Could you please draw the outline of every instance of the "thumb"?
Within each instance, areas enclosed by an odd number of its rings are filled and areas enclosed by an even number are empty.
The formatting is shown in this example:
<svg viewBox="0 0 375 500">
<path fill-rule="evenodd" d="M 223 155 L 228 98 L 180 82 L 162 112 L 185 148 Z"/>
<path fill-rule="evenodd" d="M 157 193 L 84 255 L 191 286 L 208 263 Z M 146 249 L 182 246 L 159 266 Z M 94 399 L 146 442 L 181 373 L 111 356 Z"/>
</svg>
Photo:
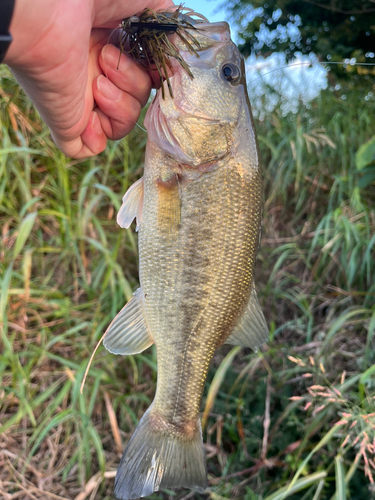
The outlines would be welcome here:
<svg viewBox="0 0 375 500">
<path fill-rule="evenodd" d="M 94 7 L 94 19 L 93 26 L 97 27 L 116 28 L 122 19 L 135 15 L 140 14 L 146 7 L 155 10 L 165 9 L 175 4 L 172 0 L 135 0 L 132 2 L 124 2 L 124 0 L 112 0 L 112 2 L 108 2 L 108 0 L 96 0 Z"/>
</svg>

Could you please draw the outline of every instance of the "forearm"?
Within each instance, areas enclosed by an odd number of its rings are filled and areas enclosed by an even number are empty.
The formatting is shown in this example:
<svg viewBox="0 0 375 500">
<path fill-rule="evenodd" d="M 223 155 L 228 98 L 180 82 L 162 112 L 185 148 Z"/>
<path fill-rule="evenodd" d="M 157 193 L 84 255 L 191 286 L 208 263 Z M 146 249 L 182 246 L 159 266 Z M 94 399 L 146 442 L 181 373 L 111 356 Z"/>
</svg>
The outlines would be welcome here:
<svg viewBox="0 0 375 500">
<path fill-rule="evenodd" d="M 3 61 L 12 68 L 32 74 L 34 66 L 38 66 L 37 72 L 43 69 L 43 59 L 50 67 L 51 49 L 59 46 L 59 40 L 63 41 L 64 37 L 67 37 L 67 32 L 72 31 L 72 10 L 78 20 L 82 18 L 87 19 L 88 15 L 80 11 L 84 10 L 91 11 L 91 1 L 73 2 L 69 0 L 15 0 L 14 10 L 9 29 L 12 39 L 10 46 Z M 59 56 L 59 51 L 55 51 L 54 56 L 58 62 Z M 49 43 L 45 44 L 48 39 Z"/>
</svg>

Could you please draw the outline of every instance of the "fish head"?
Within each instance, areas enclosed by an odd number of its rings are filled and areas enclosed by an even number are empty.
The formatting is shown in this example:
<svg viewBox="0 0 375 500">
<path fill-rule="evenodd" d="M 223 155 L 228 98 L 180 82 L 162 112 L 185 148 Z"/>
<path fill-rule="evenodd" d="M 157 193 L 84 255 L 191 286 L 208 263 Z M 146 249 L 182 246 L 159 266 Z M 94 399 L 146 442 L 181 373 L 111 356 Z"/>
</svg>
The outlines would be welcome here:
<svg viewBox="0 0 375 500">
<path fill-rule="evenodd" d="M 150 140 L 157 144 L 159 148 L 179 162 L 194 168 L 216 162 L 229 155 L 234 155 L 237 143 L 237 123 L 246 103 L 246 94 L 245 69 L 243 59 L 238 49 L 231 39 L 229 26 L 226 22 L 197 24 L 196 29 L 189 31 L 199 45 L 195 54 L 189 51 L 181 39 L 176 34 L 173 41 L 178 48 L 181 56 L 190 67 L 193 78 L 174 59 L 172 63 L 174 73 L 170 80 L 173 97 L 169 94 L 167 82 L 164 82 L 164 100 L 160 89 L 148 111 L 145 121 Z"/>
</svg>

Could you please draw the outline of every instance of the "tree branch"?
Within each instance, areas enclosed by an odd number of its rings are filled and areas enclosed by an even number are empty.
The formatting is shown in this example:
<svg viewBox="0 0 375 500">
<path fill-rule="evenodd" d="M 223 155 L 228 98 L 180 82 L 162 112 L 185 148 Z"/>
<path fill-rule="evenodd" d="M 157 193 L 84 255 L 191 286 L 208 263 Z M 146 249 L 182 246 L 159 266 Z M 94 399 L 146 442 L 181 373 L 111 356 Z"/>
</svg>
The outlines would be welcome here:
<svg viewBox="0 0 375 500">
<path fill-rule="evenodd" d="M 357 15 L 371 13 L 375 13 L 375 8 L 373 9 L 354 10 L 352 11 L 345 11 L 341 9 L 337 8 L 333 6 L 329 6 L 322 4 L 319 3 L 312 0 L 302 0 L 306 3 L 334 12 L 336 12 L 347 15 Z M 369 0 L 374 3 L 375 3 L 375 0 Z"/>
</svg>

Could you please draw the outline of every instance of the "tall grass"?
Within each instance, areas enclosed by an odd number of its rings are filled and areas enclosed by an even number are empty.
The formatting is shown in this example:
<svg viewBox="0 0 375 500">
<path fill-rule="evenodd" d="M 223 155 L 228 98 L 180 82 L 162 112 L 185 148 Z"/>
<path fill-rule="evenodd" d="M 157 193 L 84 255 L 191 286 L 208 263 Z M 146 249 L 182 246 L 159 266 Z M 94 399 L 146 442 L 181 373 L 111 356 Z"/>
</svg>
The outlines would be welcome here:
<svg viewBox="0 0 375 500">
<path fill-rule="evenodd" d="M 356 169 L 356 151 L 374 135 L 375 100 L 365 101 L 359 90 L 344 101 L 328 90 L 308 106 L 301 105 L 297 113 L 284 116 L 280 106 L 256 123 L 265 175 L 265 203 L 262 245 L 257 267 L 257 288 L 271 330 L 270 341 L 258 354 L 225 346 L 214 357 L 205 404 L 205 436 L 210 488 L 205 495 L 183 491 L 155 493 L 151 498 L 196 499 L 241 498 L 247 500 L 308 499 L 364 499 L 372 494 L 375 378 L 374 334 L 375 330 L 375 184 L 360 187 L 361 172 Z M 89 357 L 106 327 L 137 286 L 137 237 L 133 230 L 120 230 L 114 220 L 125 189 L 141 175 L 146 134 L 137 128 L 126 139 L 110 144 L 102 156 L 86 161 L 67 160 L 53 145 L 47 130 L 25 96 L 2 66 L 1 70 L 0 191 L 1 242 L 0 311 L 1 346 L 0 359 L 0 497 L 27 499 L 112 499 L 113 478 L 122 450 L 144 410 L 154 397 L 156 374 L 156 356 L 153 348 L 137 356 L 115 357 L 100 348 L 91 367 L 83 394 L 79 390 Z"/>
</svg>

